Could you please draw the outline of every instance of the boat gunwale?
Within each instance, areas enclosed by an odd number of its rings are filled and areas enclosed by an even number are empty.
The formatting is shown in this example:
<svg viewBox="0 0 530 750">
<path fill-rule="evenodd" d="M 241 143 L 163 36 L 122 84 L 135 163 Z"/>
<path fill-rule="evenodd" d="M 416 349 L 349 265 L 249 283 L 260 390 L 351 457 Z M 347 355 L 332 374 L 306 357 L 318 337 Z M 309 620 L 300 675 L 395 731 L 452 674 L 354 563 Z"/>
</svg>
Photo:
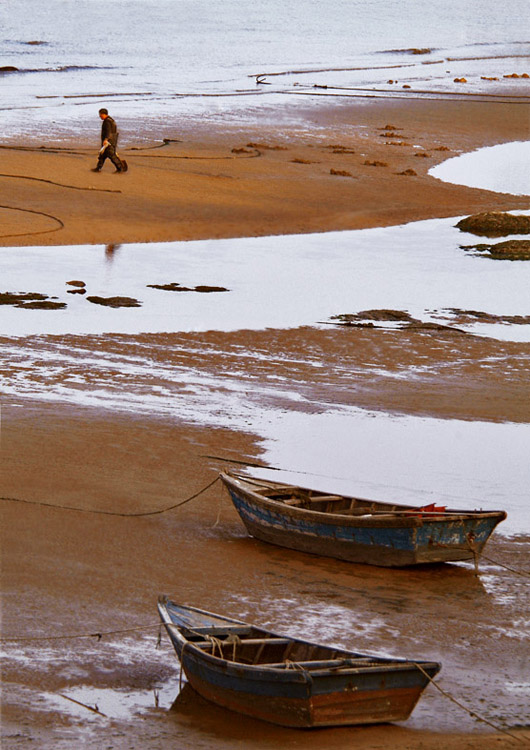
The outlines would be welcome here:
<svg viewBox="0 0 530 750">
<path fill-rule="evenodd" d="M 308 678 L 343 677 L 365 674 L 377 674 L 390 671 L 394 672 L 405 671 L 422 667 L 418 671 L 434 669 L 438 672 L 441 666 L 438 662 L 397 658 L 358 653 L 344 649 L 351 658 L 355 656 L 380 660 L 381 664 L 367 665 L 338 669 L 319 669 L 303 668 L 303 660 L 299 666 L 289 670 L 285 665 L 276 667 L 265 664 L 248 664 L 231 660 L 208 652 L 188 640 L 180 631 L 180 626 L 173 622 L 166 605 L 169 601 L 160 597 L 158 603 L 158 609 L 165 627 L 181 645 L 182 650 L 179 656 L 181 663 L 184 657 L 184 653 L 193 654 L 201 660 L 208 662 L 217 667 L 222 666 L 229 671 L 237 671 L 237 677 L 266 677 L 268 673 L 273 678 L 282 677 L 281 682 L 306 682 Z M 289 636 L 283 636 L 263 628 L 255 628 L 271 636 L 283 638 L 295 643 L 333 650 L 334 647 Z M 256 627 L 240 621 L 223 618 L 230 622 L 234 622 L 251 627 Z M 196 609 L 185 605 L 176 605 L 191 610 Z M 212 614 L 202 610 L 196 610 L 201 613 Z M 339 657 L 336 661 L 342 661 Z M 246 674 L 242 675 L 242 669 Z M 292 664 L 297 665 L 298 661 Z M 168 620 L 163 614 L 167 615 Z"/>
<path fill-rule="evenodd" d="M 416 506 L 410 506 L 400 503 L 386 503 L 382 501 L 374 501 L 347 495 L 340 495 L 347 500 L 358 500 L 379 505 L 390 505 L 399 507 L 399 511 L 382 512 L 377 515 L 353 515 L 336 513 L 332 511 L 321 511 L 286 504 L 278 500 L 264 496 L 251 489 L 245 478 L 221 471 L 220 476 L 228 489 L 231 484 L 260 504 L 284 515 L 319 520 L 338 525 L 353 527 L 360 526 L 376 527 L 389 525 L 408 528 L 425 526 L 425 522 L 445 524 L 452 521 L 468 521 L 491 518 L 499 518 L 498 524 L 507 517 L 506 511 L 500 510 L 468 510 L 452 509 L 442 512 L 425 511 Z M 295 490 L 319 492 L 319 490 L 314 490 L 296 485 L 289 485 Z M 246 486 L 238 487 L 238 482 Z M 269 484 L 269 479 L 263 481 Z"/>
</svg>

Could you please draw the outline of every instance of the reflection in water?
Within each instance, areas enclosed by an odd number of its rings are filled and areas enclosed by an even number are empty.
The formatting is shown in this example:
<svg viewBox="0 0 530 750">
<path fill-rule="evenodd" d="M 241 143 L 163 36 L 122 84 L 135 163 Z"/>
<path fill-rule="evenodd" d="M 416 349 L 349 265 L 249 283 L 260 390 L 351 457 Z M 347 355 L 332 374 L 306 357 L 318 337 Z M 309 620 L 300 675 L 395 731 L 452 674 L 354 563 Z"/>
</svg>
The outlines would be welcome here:
<svg viewBox="0 0 530 750">
<path fill-rule="evenodd" d="M 458 246 L 476 241 L 453 226 L 459 217 L 418 222 L 403 226 L 318 234 L 122 245 L 107 244 L 103 256 L 95 246 L 12 248 L 0 248 L 3 289 L 44 291 L 68 304 L 59 314 L 44 310 L 25 310 L 4 306 L 0 331 L 10 335 L 98 333 L 152 333 L 180 331 L 291 328 L 329 320 L 334 315 L 381 309 L 405 312 L 423 322 L 439 322 L 440 311 L 450 309 L 481 311 L 500 316 L 528 315 L 529 263 L 511 263 L 499 269 L 497 263 L 485 263 L 482 257 L 471 257 Z M 79 295 L 64 295 L 64 281 L 82 277 L 93 296 L 129 296 L 143 301 L 143 307 L 120 310 L 87 304 Z M 530 325 L 487 324 L 476 318 L 464 326 L 467 331 L 515 341 L 530 341 Z M 182 294 L 160 290 L 153 285 L 177 284 L 195 288 L 198 278 L 203 286 L 222 286 L 231 290 L 230 295 Z"/>
<path fill-rule="evenodd" d="M 108 244 L 105 248 L 105 259 L 107 263 L 112 263 L 115 257 L 117 252 L 121 246 L 120 244 Z"/>
</svg>

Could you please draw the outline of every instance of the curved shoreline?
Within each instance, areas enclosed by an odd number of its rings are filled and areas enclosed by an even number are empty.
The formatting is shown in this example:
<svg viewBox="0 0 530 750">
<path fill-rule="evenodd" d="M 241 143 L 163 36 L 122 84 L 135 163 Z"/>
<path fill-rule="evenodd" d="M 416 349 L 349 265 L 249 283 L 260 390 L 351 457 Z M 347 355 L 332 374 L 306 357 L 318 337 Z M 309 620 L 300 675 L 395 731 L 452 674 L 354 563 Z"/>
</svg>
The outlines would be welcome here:
<svg viewBox="0 0 530 750">
<path fill-rule="evenodd" d="M 8 185 L 9 197 L 3 204 L 12 209 L 31 209 L 56 216 L 65 226 L 51 235 L 40 234 L 40 227 L 25 219 L 22 235 L 13 218 L 1 217 L 11 230 L 0 235 L 0 246 L 44 244 L 101 244 L 221 238 L 316 232 L 395 225 L 423 219 L 456 216 L 488 210 L 512 210 L 528 208 L 528 198 L 490 192 L 442 182 L 427 174 L 432 167 L 459 153 L 528 137 L 528 119 L 522 106 L 504 105 L 501 110 L 492 103 L 401 101 L 388 100 L 317 107 L 282 108 L 274 125 L 264 120 L 263 127 L 233 123 L 223 128 L 199 121 L 163 124 L 155 133 L 152 124 L 141 133 L 141 140 L 133 141 L 132 123 L 119 123 L 123 134 L 120 151 L 127 159 L 131 170 L 125 175 L 114 175 L 108 165 L 100 175 L 90 173 L 97 153 L 97 123 L 94 127 L 94 146 L 74 139 L 58 144 L 3 143 L 1 184 Z M 157 147 L 164 138 L 168 141 L 153 154 L 144 146 L 146 137 Z"/>
</svg>

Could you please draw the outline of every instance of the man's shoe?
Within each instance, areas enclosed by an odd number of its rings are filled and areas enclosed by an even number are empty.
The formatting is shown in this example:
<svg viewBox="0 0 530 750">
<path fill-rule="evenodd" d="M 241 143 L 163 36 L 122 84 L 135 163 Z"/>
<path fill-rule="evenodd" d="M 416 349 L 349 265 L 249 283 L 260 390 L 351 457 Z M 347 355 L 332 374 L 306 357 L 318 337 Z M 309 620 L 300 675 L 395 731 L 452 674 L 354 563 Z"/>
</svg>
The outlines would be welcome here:
<svg viewBox="0 0 530 750">
<path fill-rule="evenodd" d="M 94 172 L 100 172 L 101 170 L 100 168 L 96 167 L 97 168 L 92 168 L 91 171 Z"/>
<path fill-rule="evenodd" d="M 122 165 L 122 170 L 123 172 L 127 172 L 128 170 L 128 165 L 126 161 L 122 159 L 121 161 Z"/>
</svg>

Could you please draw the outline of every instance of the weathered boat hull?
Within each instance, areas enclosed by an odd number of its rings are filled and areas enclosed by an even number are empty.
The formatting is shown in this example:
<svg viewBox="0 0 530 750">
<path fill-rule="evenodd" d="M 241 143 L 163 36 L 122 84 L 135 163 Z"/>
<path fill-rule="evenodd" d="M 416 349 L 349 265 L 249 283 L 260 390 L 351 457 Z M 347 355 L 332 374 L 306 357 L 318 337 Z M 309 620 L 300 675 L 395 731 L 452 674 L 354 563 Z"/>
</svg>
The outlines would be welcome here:
<svg viewBox="0 0 530 750">
<path fill-rule="evenodd" d="M 353 685 L 337 685 L 330 692 L 319 695 L 306 694 L 303 698 L 291 695 L 264 695 L 261 691 L 256 692 L 247 685 L 235 687 L 230 679 L 224 676 L 221 684 L 212 685 L 212 674 L 203 670 L 195 670 L 185 655 L 183 669 L 190 684 L 202 697 L 226 708 L 258 719 L 283 726 L 303 728 L 331 726 L 357 725 L 403 721 L 409 717 L 424 690 L 426 682 L 405 687 L 397 686 L 384 689 L 384 678 L 370 690 Z"/>
<path fill-rule="evenodd" d="M 251 666 L 214 657 L 183 640 L 177 629 L 171 625 L 171 607 L 177 607 L 170 602 L 168 609 L 163 601 L 159 606 L 160 613 L 189 683 L 202 697 L 228 709 L 262 720 L 289 727 L 306 727 L 354 725 L 399 721 L 407 719 L 429 681 L 440 670 L 440 665 L 433 662 L 421 662 L 421 670 L 415 663 L 402 660 L 381 659 L 381 664 L 369 669 L 348 669 L 344 672 L 328 670 L 314 672 L 296 665 L 291 668 L 279 669 Z M 298 643 L 319 648 L 316 644 L 293 640 Z"/>
<path fill-rule="evenodd" d="M 249 533 L 256 538 L 269 543 L 313 554 L 327 556 L 352 562 L 391 567 L 474 559 L 479 555 L 497 524 L 507 515 L 502 511 L 429 516 L 421 513 L 381 518 L 363 518 L 362 522 L 350 517 L 287 507 L 249 492 L 229 475 L 221 475 L 236 509 Z"/>
</svg>

